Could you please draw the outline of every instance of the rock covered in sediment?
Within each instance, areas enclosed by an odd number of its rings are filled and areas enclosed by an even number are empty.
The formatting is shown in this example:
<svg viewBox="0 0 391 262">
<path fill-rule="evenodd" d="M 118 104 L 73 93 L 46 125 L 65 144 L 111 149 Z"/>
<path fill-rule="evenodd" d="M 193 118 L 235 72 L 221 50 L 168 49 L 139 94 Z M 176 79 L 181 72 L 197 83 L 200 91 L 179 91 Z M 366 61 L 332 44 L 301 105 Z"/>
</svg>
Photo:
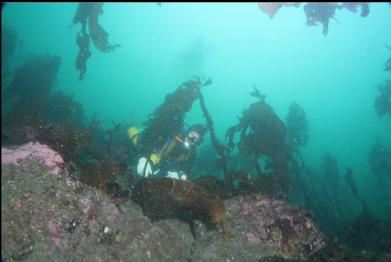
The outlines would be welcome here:
<svg viewBox="0 0 391 262">
<path fill-rule="evenodd" d="M 143 261 L 166 261 L 175 258 L 183 262 L 189 256 L 193 240 L 188 225 L 174 219 L 161 221 L 154 223 L 147 217 L 143 215 L 141 208 L 130 200 L 117 205 L 107 196 L 103 195 L 94 188 L 89 187 L 72 178 L 72 176 L 65 171 L 54 177 L 43 162 L 32 158 L 24 161 L 23 165 L 2 165 L 1 185 L 2 189 L 1 205 L 2 249 L 2 261 L 118 261 L 122 260 Z"/>
<path fill-rule="evenodd" d="M 54 177 L 44 161 L 34 158 L 27 158 L 17 165 L 2 165 L 1 185 L 2 189 L 1 205 L 2 217 L 2 261 L 49 261 L 174 261 L 255 261 L 268 257 L 300 259 L 304 258 L 324 245 L 323 238 L 309 216 L 301 210 L 290 206 L 286 203 L 257 195 L 246 197 L 236 197 L 224 202 L 225 208 L 224 224 L 226 232 L 222 232 L 221 226 L 208 231 L 202 224 L 195 240 L 188 224 L 172 218 L 151 222 L 150 218 L 146 217 L 138 205 L 129 199 L 125 199 L 120 202 L 112 199 L 95 189 L 81 183 L 65 170 Z"/>
<path fill-rule="evenodd" d="M 256 261 L 270 257 L 278 257 L 282 259 L 304 259 L 314 252 L 322 248 L 325 244 L 324 237 L 319 231 L 309 215 L 300 209 L 289 205 L 285 202 L 276 200 L 259 195 L 251 195 L 244 197 L 238 197 L 225 201 L 226 213 L 226 217 L 224 220 L 224 225 L 226 232 L 223 236 L 215 234 L 206 233 L 200 239 L 196 241 L 193 247 L 192 261 Z"/>
</svg>

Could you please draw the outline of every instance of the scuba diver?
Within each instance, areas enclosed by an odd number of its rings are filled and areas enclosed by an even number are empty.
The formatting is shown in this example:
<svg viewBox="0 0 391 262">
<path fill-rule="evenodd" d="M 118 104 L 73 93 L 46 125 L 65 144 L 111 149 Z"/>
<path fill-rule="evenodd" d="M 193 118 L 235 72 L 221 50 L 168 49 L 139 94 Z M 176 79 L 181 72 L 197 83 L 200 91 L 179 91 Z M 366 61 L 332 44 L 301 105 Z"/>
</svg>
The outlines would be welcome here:
<svg viewBox="0 0 391 262">
<path fill-rule="evenodd" d="M 164 176 L 176 179 L 187 180 L 187 175 L 191 167 L 191 163 L 195 156 L 197 146 L 200 145 L 207 128 L 200 124 L 196 124 L 186 129 L 185 128 L 178 134 L 167 139 L 162 148 L 157 148 L 150 150 L 143 148 L 142 143 L 142 133 L 136 127 L 130 127 L 128 130 L 128 135 L 133 145 L 140 151 L 137 166 L 137 174 L 142 177 L 157 176 Z"/>
</svg>

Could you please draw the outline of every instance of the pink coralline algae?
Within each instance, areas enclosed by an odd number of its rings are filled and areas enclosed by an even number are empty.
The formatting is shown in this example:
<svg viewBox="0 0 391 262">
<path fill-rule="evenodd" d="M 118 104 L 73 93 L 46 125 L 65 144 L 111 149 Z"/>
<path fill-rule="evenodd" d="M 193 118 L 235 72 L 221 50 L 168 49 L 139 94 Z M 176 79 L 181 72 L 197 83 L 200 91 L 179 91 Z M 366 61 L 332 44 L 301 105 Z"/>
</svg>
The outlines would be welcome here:
<svg viewBox="0 0 391 262">
<path fill-rule="evenodd" d="M 62 240 L 60 238 L 56 237 L 52 237 L 52 242 L 57 246 L 59 246 L 62 242 Z"/>
<path fill-rule="evenodd" d="M 252 233 L 246 233 L 247 239 L 250 242 L 255 245 L 257 245 L 261 243 L 261 240 Z"/>
<path fill-rule="evenodd" d="M 53 168 L 52 174 L 58 175 L 60 170 L 59 165 L 64 164 L 63 158 L 55 151 L 49 148 L 47 145 L 41 144 L 38 142 L 29 142 L 29 143 L 22 145 L 15 149 L 11 149 L 3 148 L 1 150 L 1 164 L 9 164 L 20 165 L 26 158 L 34 157 L 42 161 L 42 163 L 46 166 Z"/>
<path fill-rule="evenodd" d="M 58 227 L 56 223 L 52 220 L 49 220 L 47 224 L 48 229 L 50 233 L 55 234 L 58 232 Z"/>
<path fill-rule="evenodd" d="M 23 207 L 23 205 L 21 201 L 17 201 L 15 204 L 14 209 L 16 211 L 20 211 Z"/>
</svg>

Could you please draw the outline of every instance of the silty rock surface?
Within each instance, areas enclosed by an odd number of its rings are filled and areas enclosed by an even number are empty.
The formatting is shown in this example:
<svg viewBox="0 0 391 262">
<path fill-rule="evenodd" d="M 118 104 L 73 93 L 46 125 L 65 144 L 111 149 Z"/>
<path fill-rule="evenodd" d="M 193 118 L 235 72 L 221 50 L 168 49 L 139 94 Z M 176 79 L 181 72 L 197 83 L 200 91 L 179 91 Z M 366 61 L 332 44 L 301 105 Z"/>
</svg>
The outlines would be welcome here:
<svg viewBox="0 0 391 262">
<path fill-rule="evenodd" d="M 194 240 L 189 225 L 176 219 L 167 219 L 153 222 L 143 214 L 141 208 L 129 199 L 119 201 L 110 198 L 94 188 L 82 184 L 66 171 L 60 171 L 55 176 L 46 163 L 38 158 L 27 158 L 17 164 L 2 164 L 2 195 L 1 199 L 2 223 L 2 261 L 151 261 L 254 261 L 271 256 L 283 258 L 301 259 L 323 246 L 323 237 L 317 230 L 310 217 L 300 210 L 292 207 L 283 202 L 256 195 L 245 197 L 238 197 L 225 201 L 226 213 L 224 223 L 226 234 L 219 224 L 215 230 L 208 230 L 200 223 Z"/>
<path fill-rule="evenodd" d="M 24 161 L 23 165 L 2 165 L 2 187 L 1 208 L 2 220 L 1 251 L 2 261 L 141 261 L 168 261 L 174 258 L 180 261 L 185 261 L 190 254 L 193 238 L 189 230 L 189 226 L 175 219 L 169 220 L 163 220 L 152 224 L 148 217 L 144 216 L 139 206 L 129 200 L 117 205 L 108 196 L 73 179 L 71 175 L 65 172 L 60 172 L 58 176 L 54 176 L 41 161 L 31 159 Z"/>
<path fill-rule="evenodd" d="M 325 246 L 324 236 L 320 233 L 308 214 L 298 208 L 292 207 L 284 202 L 265 197 L 258 195 L 250 195 L 245 197 L 238 197 L 225 201 L 226 211 L 226 217 L 224 220 L 224 226 L 227 232 L 222 237 L 216 234 L 204 233 L 196 242 L 193 246 L 192 261 L 255 261 L 272 257 L 277 257 L 284 259 L 304 260 L 311 254 Z"/>
</svg>

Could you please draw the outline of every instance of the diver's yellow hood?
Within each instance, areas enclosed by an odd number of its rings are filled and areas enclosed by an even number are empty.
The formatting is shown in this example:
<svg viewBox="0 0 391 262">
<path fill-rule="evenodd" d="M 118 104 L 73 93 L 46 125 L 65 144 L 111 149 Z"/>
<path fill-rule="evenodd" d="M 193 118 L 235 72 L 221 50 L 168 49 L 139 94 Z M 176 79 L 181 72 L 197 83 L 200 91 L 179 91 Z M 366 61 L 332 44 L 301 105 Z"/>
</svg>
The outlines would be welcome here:
<svg viewBox="0 0 391 262">
<path fill-rule="evenodd" d="M 130 127 L 127 131 L 128 136 L 131 140 L 134 145 L 136 146 L 137 144 L 137 139 L 140 132 L 136 127 Z"/>
</svg>

